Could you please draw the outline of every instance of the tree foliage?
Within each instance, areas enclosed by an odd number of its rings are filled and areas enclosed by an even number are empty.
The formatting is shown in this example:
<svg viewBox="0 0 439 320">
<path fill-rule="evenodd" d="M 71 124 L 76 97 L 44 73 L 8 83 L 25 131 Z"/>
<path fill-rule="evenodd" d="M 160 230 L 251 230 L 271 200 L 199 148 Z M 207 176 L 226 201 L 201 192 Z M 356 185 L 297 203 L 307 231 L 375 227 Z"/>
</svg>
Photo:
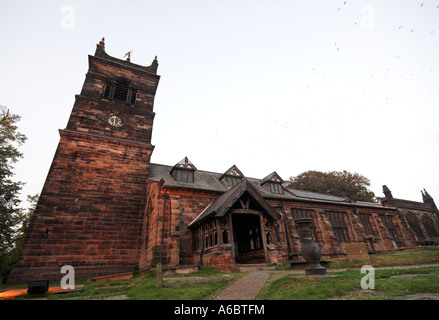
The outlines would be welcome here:
<svg viewBox="0 0 439 320">
<path fill-rule="evenodd" d="M 22 187 L 23 183 L 19 182 L 13 180 L 14 172 L 13 174 L 14 164 L 22 157 L 22 153 L 17 148 L 24 143 L 27 137 L 18 131 L 17 123 L 20 119 L 20 116 L 11 113 L 4 107 L 0 105 L 0 264 L 6 255 L 14 248 L 15 242 L 21 234 L 20 231 L 26 216 L 26 212 L 22 210 L 19 206 L 20 201 L 18 197 Z"/>
<path fill-rule="evenodd" d="M 16 226 L 16 230 L 13 239 L 14 239 L 13 244 L 9 250 L 6 254 L 0 255 L 0 278 L 3 276 L 2 282 L 5 283 L 10 272 L 15 266 L 15 265 L 18 260 L 25 237 L 31 221 L 39 198 L 39 193 L 34 195 L 27 195 L 28 208 L 25 210 L 20 210 L 20 214 L 16 221 L 20 221 L 19 225 Z"/>
<path fill-rule="evenodd" d="M 286 187 L 307 191 L 344 197 L 348 198 L 353 201 L 363 201 L 372 202 L 376 201 L 374 193 L 369 190 L 370 184 L 370 180 L 358 173 L 351 173 L 345 170 L 341 171 L 322 172 L 309 170 L 294 177 L 290 177 Z"/>
</svg>

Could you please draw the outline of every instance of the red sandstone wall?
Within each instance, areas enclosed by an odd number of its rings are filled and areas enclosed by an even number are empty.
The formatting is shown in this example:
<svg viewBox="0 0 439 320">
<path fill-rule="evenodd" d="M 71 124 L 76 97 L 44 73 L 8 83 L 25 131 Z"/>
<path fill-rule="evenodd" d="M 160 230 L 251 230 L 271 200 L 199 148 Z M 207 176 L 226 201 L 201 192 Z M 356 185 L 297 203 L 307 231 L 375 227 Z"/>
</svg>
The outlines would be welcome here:
<svg viewBox="0 0 439 320">
<path fill-rule="evenodd" d="M 225 245 L 220 245 L 210 248 L 206 249 L 203 253 L 202 258 L 202 262 L 199 264 L 210 266 L 230 273 L 233 269 L 234 265 L 232 257 L 232 245 L 227 244 Z"/>
<path fill-rule="evenodd" d="M 268 246 L 268 252 L 271 263 L 287 263 L 291 253 L 293 261 L 302 261 L 301 252 L 301 240 L 291 213 L 292 208 L 312 210 L 318 239 L 317 244 L 321 247 L 324 259 L 346 256 L 345 243 L 338 240 L 326 213 L 328 211 L 346 212 L 348 230 L 350 242 L 366 242 L 370 252 L 379 252 L 398 248 L 394 240 L 378 214 L 384 214 L 393 215 L 401 235 L 408 246 L 412 246 L 411 234 L 405 231 L 396 211 L 392 209 L 380 208 L 356 207 L 357 212 L 352 206 L 344 206 L 328 204 L 304 203 L 270 200 L 270 204 L 280 212 L 284 212 L 284 217 L 276 222 L 278 235 L 274 231 L 274 225 L 265 230 L 270 231 L 274 242 Z M 192 233 L 187 229 L 187 225 L 219 195 L 199 191 L 181 190 L 167 190 L 166 210 L 163 222 L 164 189 L 159 192 L 158 182 L 151 182 L 149 192 L 152 204 L 147 216 L 149 223 L 143 222 L 144 233 L 148 235 L 148 239 L 143 247 L 145 257 L 142 261 L 142 265 L 146 266 L 151 262 L 153 246 L 160 247 L 163 243 L 163 263 L 168 265 L 187 264 L 205 264 L 228 269 L 232 257 L 219 245 L 205 250 L 202 255 L 193 250 Z M 373 240 L 366 236 L 364 229 L 358 217 L 358 213 L 367 213 L 371 215 L 371 225 L 376 233 Z M 162 243 L 162 227 L 164 225 Z M 289 241 L 290 250 L 286 241 Z"/>
<path fill-rule="evenodd" d="M 270 200 L 270 204 L 280 212 L 285 212 L 282 222 L 282 231 L 287 229 L 283 236 L 283 240 L 286 244 L 287 239 L 284 235 L 288 234 L 290 246 L 290 252 L 295 260 L 301 261 L 301 240 L 293 218 L 291 213 L 291 209 L 300 209 L 312 211 L 318 239 L 317 243 L 321 248 L 324 259 L 346 255 L 344 247 L 345 243 L 338 240 L 335 234 L 331 224 L 325 212 L 332 211 L 345 212 L 347 215 L 347 222 L 349 237 L 351 242 L 370 242 L 369 237 L 367 237 L 358 216 L 359 213 L 367 213 L 371 215 L 371 225 L 377 235 L 372 245 L 373 247 L 367 246 L 371 251 L 378 252 L 396 249 L 398 248 L 395 241 L 391 236 L 378 214 L 385 214 L 394 216 L 399 231 L 407 246 L 414 246 L 413 234 L 405 228 L 399 216 L 395 210 L 386 208 L 357 207 L 355 212 L 355 208 L 348 206 L 326 204 L 324 203 L 303 203 L 294 202 Z"/>
<path fill-rule="evenodd" d="M 193 264 L 198 263 L 194 257 L 193 252 L 192 233 L 186 226 L 219 195 L 210 193 L 184 191 L 171 189 L 161 188 L 158 182 L 149 181 L 147 197 L 148 203 L 142 225 L 142 236 L 143 242 L 140 254 L 141 258 L 139 266 L 142 269 L 149 267 L 154 259 L 153 251 L 162 253 L 162 263 L 166 265 Z"/>
<path fill-rule="evenodd" d="M 67 264 L 78 268 L 84 276 L 110 272 L 131 270 L 138 263 L 142 216 L 144 210 L 149 158 L 153 147 L 140 146 L 135 143 L 112 140 L 105 138 L 93 137 L 61 130 L 61 139 L 52 164 L 25 241 L 17 267 L 11 274 L 9 281 L 24 281 L 58 271 L 61 266 Z M 52 268 L 44 271 L 36 268 Z"/>
</svg>

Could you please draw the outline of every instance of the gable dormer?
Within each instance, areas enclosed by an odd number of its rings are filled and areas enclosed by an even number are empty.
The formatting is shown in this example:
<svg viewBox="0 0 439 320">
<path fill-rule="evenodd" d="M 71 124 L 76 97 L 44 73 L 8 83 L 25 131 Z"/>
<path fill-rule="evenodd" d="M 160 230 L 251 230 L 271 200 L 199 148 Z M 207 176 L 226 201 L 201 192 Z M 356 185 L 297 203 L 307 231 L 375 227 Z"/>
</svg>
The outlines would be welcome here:
<svg viewBox="0 0 439 320">
<path fill-rule="evenodd" d="M 194 181 L 194 173 L 197 169 L 189 160 L 186 156 L 184 159 L 179 162 L 171 169 L 170 173 L 174 179 L 176 181 L 186 183 L 193 183 Z"/>
<path fill-rule="evenodd" d="M 219 179 L 224 185 L 230 188 L 234 186 L 240 182 L 244 177 L 244 176 L 240 170 L 234 165 L 226 171 Z"/>
<path fill-rule="evenodd" d="M 268 191 L 274 194 L 284 194 L 282 185 L 284 181 L 274 170 L 274 172 L 270 174 L 264 178 L 260 181 L 260 186 L 267 190 Z"/>
</svg>

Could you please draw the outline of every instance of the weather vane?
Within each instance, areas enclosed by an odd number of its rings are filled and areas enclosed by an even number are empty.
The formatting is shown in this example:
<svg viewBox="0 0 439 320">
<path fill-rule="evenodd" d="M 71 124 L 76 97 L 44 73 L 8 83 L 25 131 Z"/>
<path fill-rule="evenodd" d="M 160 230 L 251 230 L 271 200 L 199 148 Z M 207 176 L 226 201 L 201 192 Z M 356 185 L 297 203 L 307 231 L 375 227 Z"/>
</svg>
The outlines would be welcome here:
<svg viewBox="0 0 439 320">
<path fill-rule="evenodd" d="M 126 59 L 129 63 L 130 60 L 130 57 L 132 52 L 132 50 L 128 52 L 124 55 L 124 59 L 126 57 L 128 58 Z"/>
</svg>

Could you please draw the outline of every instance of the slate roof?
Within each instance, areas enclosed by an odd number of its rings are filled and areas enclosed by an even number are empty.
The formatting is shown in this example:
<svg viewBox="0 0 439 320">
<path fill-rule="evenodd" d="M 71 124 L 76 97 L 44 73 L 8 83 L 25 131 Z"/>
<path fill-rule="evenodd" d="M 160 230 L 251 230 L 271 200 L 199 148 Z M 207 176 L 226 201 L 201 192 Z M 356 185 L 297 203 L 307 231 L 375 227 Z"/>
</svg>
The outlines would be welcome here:
<svg viewBox="0 0 439 320">
<path fill-rule="evenodd" d="M 221 217 L 225 215 L 228 211 L 245 192 L 248 192 L 253 199 L 274 219 L 279 219 L 280 217 L 273 207 L 269 205 L 263 197 L 259 193 L 250 181 L 246 177 L 244 179 L 219 197 L 215 200 L 202 211 L 188 226 L 189 227 L 209 217 Z"/>
<path fill-rule="evenodd" d="M 286 188 L 286 190 L 292 193 L 297 197 L 303 198 L 314 199 L 325 200 L 330 201 L 341 202 L 345 202 L 349 201 L 349 199 L 342 197 L 335 196 L 306 191 L 294 189 Z"/>
<path fill-rule="evenodd" d="M 431 207 L 426 204 L 422 202 L 418 202 L 410 200 L 401 199 L 395 198 L 387 199 L 389 198 L 381 198 L 381 203 L 386 204 L 394 206 L 401 208 L 411 209 L 415 210 L 419 210 L 434 211 Z"/>
<path fill-rule="evenodd" d="M 164 180 L 164 187 L 173 188 L 188 189 L 218 192 L 222 193 L 227 192 L 229 188 L 219 180 L 224 175 L 221 173 L 217 173 L 199 170 L 194 172 L 194 183 L 185 183 L 174 180 L 170 172 L 173 166 L 164 165 L 151 163 L 150 165 L 149 180 L 156 181 Z M 258 191 L 262 196 L 267 197 L 273 196 L 277 198 L 291 199 L 291 195 L 283 195 L 273 194 L 260 186 L 260 180 L 253 178 L 246 178 Z"/>
<path fill-rule="evenodd" d="M 171 188 L 187 189 L 214 192 L 222 194 L 227 192 L 231 189 L 224 184 L 219 180 L 225 174 L 200 170 L 196 170 L 194 173 L 194 183 L 189 183 L 181 182 L 174 179 L 170 173 L 174 166 L 150 163 L 149 179 L 152 181 L 157 181 L 164 180 L 164 187 Z M 252 185 L 262 197 L 272 199 L 293 200 L 343 204 L 355 204 L 356 206 L 385 207 L 383 204 L 377 203 L 357 202 L 353 203 L 350 199 L 342 197 L 294 189 L 286 188 L 284 186 L 284 194 L 275 194 L 266 189 L 261 186 L 262 179 L 251 178 L 245 177 L 246 181 Z"/>
<path fill-rule="evenodd" d="M 224 193 L 229 189 L 219 180 L 222 174 L 198 170 L 194 172 L 194 183 L 185 183 L 174 180 L 174 179 L 170 173 L 171 169 L 175 166 L 170 166 L 158 164 L 154 164 L 150 163 L 149 179 L 153 181 L 160 181 L 162 178 L 164 181 L 164 187 L 175 188 L 192 189 L 209 191 L 218 192 Z"/>
</svg>

